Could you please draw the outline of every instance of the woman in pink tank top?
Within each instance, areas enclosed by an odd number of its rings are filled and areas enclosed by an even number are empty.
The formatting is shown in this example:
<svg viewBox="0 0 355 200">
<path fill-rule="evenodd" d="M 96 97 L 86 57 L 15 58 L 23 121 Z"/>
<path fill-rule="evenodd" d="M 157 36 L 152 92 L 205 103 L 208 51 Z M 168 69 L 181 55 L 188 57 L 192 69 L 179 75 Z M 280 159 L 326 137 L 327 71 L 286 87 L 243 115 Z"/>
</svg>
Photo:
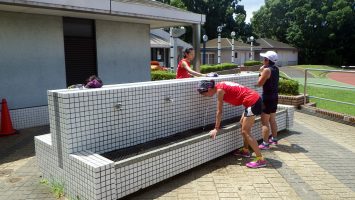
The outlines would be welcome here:
<svg viewBox="0 0 355 200">
<path fill-rule="evenodd" d="M 236 155 L 249 158 L 250 156 L 249 150 L 249 146 L 252 148 L 256 155 L 256 159 L 251 162 L 247 162 L 246 166 L 252 168 L 258 168 L 266 166 L 266 161 L 263 157 L 259 148 L 256 140 L 252 137 L 251 133 L 251 129 L 255 121 L 255 116 L 261 114 L 262 110 L 262 100 L 258 93 L 250 88 L 246 87 L 234 82 L 230 82 L 226 81 L 215 84 L 214 80 L 200 80 L 197 91 L 201 94 L 207 97 L 211 97 L 217 94 L 217 112 L 216 116 L 215 129 L 209 132 L 211 136 L 214 140 L 219 131 L 222 118 L 223 107 L 223 103 L 226 102 L 234 106 L 238 106 L 242 105 L 245 107 L 245 111 L 244 111 L 240 121 L 241 124 L 242 134 L 244 141 L 244 147 L 241 148 L 234 151 L 233 154 Z"/>
<path fill-rule="evenodd" d="M 191 74 L 193 76 L 201 77 L 199 76 L 205 76 L 205 75 L 195 71 L 191 69 L 190 64 L 190 63 L 194 58 L 195 54 L 193 48 L 186 48 L 184 52 L 184 57 L 179 63 L 177 69 L 176 75 L 176 79 L 191 78 Z"/>
</svg>

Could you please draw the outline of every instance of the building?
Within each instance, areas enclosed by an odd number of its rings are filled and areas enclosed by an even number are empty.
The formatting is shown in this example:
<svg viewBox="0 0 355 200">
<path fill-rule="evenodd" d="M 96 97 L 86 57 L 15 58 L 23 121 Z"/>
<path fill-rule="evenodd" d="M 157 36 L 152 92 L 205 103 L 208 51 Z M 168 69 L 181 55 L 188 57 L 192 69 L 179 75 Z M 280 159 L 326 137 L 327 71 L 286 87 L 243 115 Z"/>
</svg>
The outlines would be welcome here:
<svg viewBox="0 0 355 200">
<path fill-rule="evenodd" d="M 163 27 L 180 26 L 192 26 L 195 41 L 200 41 L 200 25 L 205 22 L 205 15 L 189 12 L 154 1 L 140 0 L 87 0 L 83 1 L 41 0 L 22 1 L 12 0 L 0 0 L 0 98 L 6 98 L 8 103 L 14 126 L 17 129 L 39 125 L 48 124 L 47 90 L 65 88 L 69 85 L 83 82 L 89 76 L 95 74 L 101 77 L 105 85 L 150 80 L 150 30 Z M 195 42 L 196 51 L 199 51 L 199 43 Z M 195 66 L 199 66 L 197 58 Z"/>
<path fill-rule="evenodd" d="M 263 53 L 270 50 L 275 51 L 278 55 L 278 62 L 277 64 L 281 66 L 286 66 L 297 65 L 298 63 L 298 49 L 294 47 L 293 47 L 288 44 L 273 40 L 265 38 L 260 38 L 255 41 L 255 45 L 261 47 Z M 260 52 L 256 50 L 254 55 L 259 56 Z M 261 58 L 257 59 L 260 60 L 260 59 Z"/>
<path fill-rule="evenodd" d="M 170 67 L 170 46 L 171 48 L 170 41 L 170 34 L 167 32 L 161 29 L 155 29 L 151 30 L 151 60 L 154 61 L 159 61 L 159 62 L 161 66 Z M 177 39 L 177 49 L 178 53 L 177 60 L 180 60 L 183 56 L 183 50 L 187 48 L 191 48 L 192 46 L 191 44 L 187 43 L 182 40 L 178 38 Z"/>
<path fill-rule="evenodd" d="M 282 66 L 292 65 L 296 65 L 298 62 L 298 49 L 287 44 L 269 39 L 261 38 L 254 41 L 253 45 L 244 43 L 239 41 L 235 41 L 235 55 L 234 64 L 241 65 L 245 63 L 245 61 L 251 60 L 252 56 L 256 60 L 261 60 L 260 55 L 261 52 L 265 52 L 270 50 L 274 51 L 278 53 L 279 59 L 278 64 Z M 217 64 L 218 40 L 217 38 L 206 42 L 206 64 Z M 226 38 L 221 38 L 221 63 L 231 63 L 232 51 L 232 39 Z M 203 60 L 203 52 L 201 52 L 201 60 Z M 201 48 L 203 48 L 203 44 L 201 44 Z"/>
</svg>

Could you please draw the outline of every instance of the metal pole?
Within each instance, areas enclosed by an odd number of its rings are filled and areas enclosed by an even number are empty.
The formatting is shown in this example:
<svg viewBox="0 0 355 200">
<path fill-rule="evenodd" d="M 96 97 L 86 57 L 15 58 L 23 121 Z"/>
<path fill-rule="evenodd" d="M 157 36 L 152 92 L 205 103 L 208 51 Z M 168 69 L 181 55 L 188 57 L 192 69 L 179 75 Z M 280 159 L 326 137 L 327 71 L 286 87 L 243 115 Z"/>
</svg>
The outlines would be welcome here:
<svg viewBox="0 0 355 200">
<path fill-rule="evenodd" d="M 200 47 L 201 35 L 201 24 L 194 24 L 193 27 L 193 44 L 195 51 L 194 65 L 193 67 L 195 70 L 199 72 L 200 71 L 201 59 L 201 51 Z"/>
<path fill-rule="evenodd" d="M 251 41 L 251 60 L 254 60 L 253 49 L 253 41 Z"/>
<path fill-rule="evenodd" d="M 207 42 L 203 41 L 203 64 L 206 64 L 206 43 Z"/>
<path fill-rule="evenodd" d="M 171 26 L 170 31 L 170 69 L 174 70 L 175 66 L 174 57 L 174 45 L 173 32 L 172 34 L 173 29 Z"/>
<path fill-rule="evenodd" d="M 304 89 L 304 104 L 305 106 L 307 102 L 306 98 L 307 86 L 307 71 L 309 70 L 305 69 L 305 74 Z"/>
<path fill-rule="evenodd" d="M 221 64 L 221 57 L 220 59 L 221 55 L 221 33 L 218 33 L 218 64 Z"/>
<path fill-rule="evenodd" d="M 234 63 L 234 54 L 235 56 L 234 50 L 235 52 L 234 47 L 234 36 L 232 39 L 232 52 L 231 63 Z"/>
</svg>

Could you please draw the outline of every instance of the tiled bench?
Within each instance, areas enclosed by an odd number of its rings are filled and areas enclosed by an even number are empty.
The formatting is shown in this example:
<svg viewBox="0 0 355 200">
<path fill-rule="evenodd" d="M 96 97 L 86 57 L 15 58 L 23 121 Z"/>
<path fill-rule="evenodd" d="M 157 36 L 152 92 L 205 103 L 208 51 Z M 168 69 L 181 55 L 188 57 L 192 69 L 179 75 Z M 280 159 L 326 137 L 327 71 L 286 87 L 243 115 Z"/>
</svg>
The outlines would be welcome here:
<svg viewBox="0 0 355 200">
<path fill-rule="evenodd" d="M 203 78 L 139 83 L 107 86 L 101 89 L 83 90 L 63 90 L 49 91 L 48 96 L 51 134 L 36 137 L 36 154 L 39 165 L 44 177 L 50 180 L 64 183 L 66 193 L 71 197 L 78 197 L 82 199 L 117 199 L 149 186 L 230 152 L 238 147 L 242 146 L 242 141 L 239 123 L 233 123 L 225 127 L 215 140 L 211 140 L 208 134 L 209 128 L 195 132 L 197 129 L 214 123 L 216 110 L 215 99 L 203 97 L 196 92 L 197 82 Z M 240 74 L 236 75 L 217 77 L 216 81 L 228 80 L 235 81 L 252 88 L 260 92 L 260 88 L 254 88 L 258 74 Z M 280 106 L 277 117 L 279 131 L 292 126 L 293 116 L 293 106 Z M 171 140 L 137 153 L 129 154 L 129 149 L 135 147 L 141 147 L 145 144 L 151 144 L 164 138 L 173 138 L 179 133 L 185 137 L 177 137 L 179 140 Z M 235 107 L 225 104 L 223 119 L 227 120 L 240 116 L 243 111 L 243 107 Z M 261 133 L 260 118 L 256 122 L 251 132 L 257 139 L 261 139 Z M 128 154 L 119 154 L 127 150 Z"/>
</svg>

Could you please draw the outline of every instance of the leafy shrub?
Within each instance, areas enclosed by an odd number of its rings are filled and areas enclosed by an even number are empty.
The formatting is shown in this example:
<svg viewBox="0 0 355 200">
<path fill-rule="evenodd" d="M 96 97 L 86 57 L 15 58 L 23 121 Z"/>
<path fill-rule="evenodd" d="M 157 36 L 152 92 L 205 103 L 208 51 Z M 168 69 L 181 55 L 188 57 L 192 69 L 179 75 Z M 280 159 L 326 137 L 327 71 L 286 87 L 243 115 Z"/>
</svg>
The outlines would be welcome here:
<svg viewBox="0 0 355 200">
<path fill-rule="evenodd" d="M 251 61 L 246 61 L 244 64 L 244 66 L 251 66 L 260 65 L 263 63 L 259 61 L 249 60 Z"/>
<path fill-rule="evenodd" d="M 163 80 L 175 79 L 176 78 L 176 74 L 173 72 L 167 71 L 163 71 L 157 70 L 159 71 L 151 71 L 151 79 L 152 81 Z"/>
<path fill-rule="evenodd" d="M 201 65 L 201 73 L 206 73 L 215 72 L 231 69 L 237 68 L 237 65 L 232 63 L 221 63 L 223 64 L 213 65 Z"/>
<path fill-rule="evenodd" d="M 299 84 L 298 82 L 294 80 L 281 77 L 279 80 L 279 84 L 278 89 L 280 94 L 289 95 L 297 95 L 299 94 L 298 87 L 299 89 Z"/>
</svg>

